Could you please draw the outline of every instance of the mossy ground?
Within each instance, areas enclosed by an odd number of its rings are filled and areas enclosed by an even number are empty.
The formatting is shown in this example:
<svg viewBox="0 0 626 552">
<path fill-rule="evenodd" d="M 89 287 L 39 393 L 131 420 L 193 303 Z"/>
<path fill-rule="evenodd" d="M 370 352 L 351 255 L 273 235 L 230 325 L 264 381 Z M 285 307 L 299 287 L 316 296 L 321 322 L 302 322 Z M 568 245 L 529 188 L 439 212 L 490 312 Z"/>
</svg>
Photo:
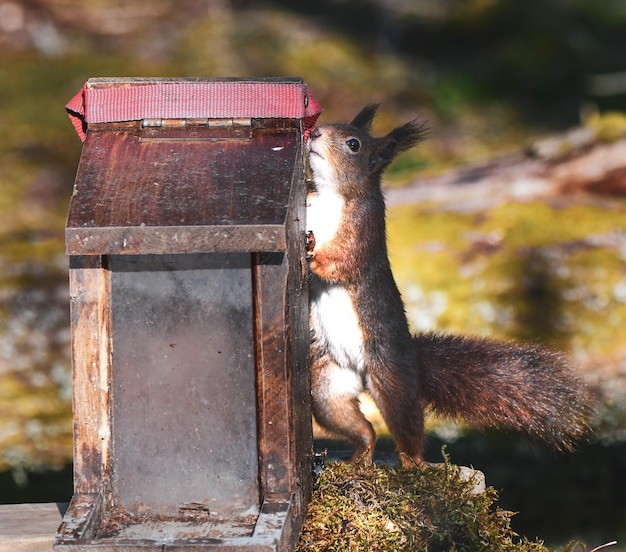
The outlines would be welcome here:
<svg viewBox="0 0 626 552">
<path fill-rule="evenodd" d="M 531 541 L 515 534 L 509 525 L 513 514 L 498 507 L 496 491 L 490 487 L 479 493 L 474 492 L 475 480 L 461 478 L 457 468 L 446 458 L 444 464 L 420 467 L 369 466 L 330 463 L 319 474 L 298 548 L 299 552 L 345 551 L 356 552 L 408 550 L 412 551 L 523 552 L 546 552 L 551 551 L 540 540 Z"/>
</svg>

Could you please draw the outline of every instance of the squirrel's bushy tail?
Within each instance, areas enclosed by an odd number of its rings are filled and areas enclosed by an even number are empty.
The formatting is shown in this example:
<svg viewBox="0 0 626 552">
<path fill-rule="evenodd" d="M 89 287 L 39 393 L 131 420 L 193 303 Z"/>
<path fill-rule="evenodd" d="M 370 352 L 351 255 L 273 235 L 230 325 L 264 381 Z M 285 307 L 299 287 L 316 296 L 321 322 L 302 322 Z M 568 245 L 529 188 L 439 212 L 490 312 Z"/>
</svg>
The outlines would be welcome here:
<svg viewBox="0 0 626 552">
<path fill-rule="evenodd" d="M 491 427 L 524 431 L 562 450 L 571 450 L 575 443 L 586 433 L 591 412 L 590 397 L 584 386 L 572 373 L 563 355 L 533 345 L 470 337 L 425 333 L 414 336 L 422 395 L 426 406 L 447 417 L 461 417 L 471 426 L 480 428 Z"/>
</svg>

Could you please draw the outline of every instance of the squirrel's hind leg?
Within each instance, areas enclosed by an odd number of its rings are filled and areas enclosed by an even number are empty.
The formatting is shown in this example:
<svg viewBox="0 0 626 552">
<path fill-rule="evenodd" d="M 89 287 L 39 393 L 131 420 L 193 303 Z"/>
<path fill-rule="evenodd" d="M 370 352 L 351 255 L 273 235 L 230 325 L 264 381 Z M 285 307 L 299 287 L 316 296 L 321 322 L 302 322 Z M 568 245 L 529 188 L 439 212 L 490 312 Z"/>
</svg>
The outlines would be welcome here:
<svg viewBox="0 0 626 552">
<path fill-rule="evenodd" d="M 360 376 L 352 370 L 342 368 L 328 359 L 320 359 L 312 364 L 312 404 L 313 414 L 318 424 L 326 430 L 353 443 L 354 449 L 350 462 L 372 463 L 376 437 L 373 427 L 360 410 L 359 398 L 362 388 Z"/>
<path fill-rule="evenodd" d="M 423 408 L 417 395 L 415 385 L 411 385 L 408 381 L 398 382 L 394 385 L 390 386 L 387 378 L 378 376 L 383 370 L 369 370 L 368 389 L 379 410 L 382 417 L 396 443 L 401 462 L 407 467 L 423 464 L 424 416 Z M 398 369 L 397 373 L 402 373 Z"/>
</svg>

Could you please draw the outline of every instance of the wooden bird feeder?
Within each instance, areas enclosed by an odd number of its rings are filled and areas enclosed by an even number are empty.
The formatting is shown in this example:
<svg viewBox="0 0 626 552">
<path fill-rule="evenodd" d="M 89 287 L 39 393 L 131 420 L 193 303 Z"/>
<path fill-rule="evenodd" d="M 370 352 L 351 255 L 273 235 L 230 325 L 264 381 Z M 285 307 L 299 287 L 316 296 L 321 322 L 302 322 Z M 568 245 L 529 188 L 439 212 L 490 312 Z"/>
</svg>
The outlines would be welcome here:
<svg viewBox="0 0 626 552">
<path fill-rule="evenodd" d="M 270 551 L 294 548 L 310 495 L 312 450 L 305 246 L 305 194 L 303 142 L 320 111 L 301 79 L 225 80 L 201 79 L 91 79 L 67 107 L 84 142 L 66 227 L 66 245 L 70 260 L 70 278 L 74 413 L 74 495 L 55 538 L 55 550 L 189 550 Z"/>
</svg>

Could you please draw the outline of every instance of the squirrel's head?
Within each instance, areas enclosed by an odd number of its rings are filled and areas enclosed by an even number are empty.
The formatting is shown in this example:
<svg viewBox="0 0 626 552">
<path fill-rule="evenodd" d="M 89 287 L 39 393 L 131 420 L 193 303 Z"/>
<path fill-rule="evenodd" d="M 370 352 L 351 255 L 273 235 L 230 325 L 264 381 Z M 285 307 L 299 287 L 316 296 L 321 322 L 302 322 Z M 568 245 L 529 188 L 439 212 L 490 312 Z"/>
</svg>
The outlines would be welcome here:
<svg viewBox="0 0 626 552">
<path fill-rule="evenodd" d="M 311 133 L 308 147 L 310 152 L 309 161 L 317 190 L 330 187 L 345 196 L 366 194 L 373 186 L 380 188 L 380 175 L 400 152 L 410 149 L 423 138 L 426 132 L 426 125 L 417 119 L 396 128 L 383 137 L 375 138 L 369 132 L 379 106 L 372 104 L 363 108 L 350 123 L 325 125 L 314 129 Z"/>
</svg>

